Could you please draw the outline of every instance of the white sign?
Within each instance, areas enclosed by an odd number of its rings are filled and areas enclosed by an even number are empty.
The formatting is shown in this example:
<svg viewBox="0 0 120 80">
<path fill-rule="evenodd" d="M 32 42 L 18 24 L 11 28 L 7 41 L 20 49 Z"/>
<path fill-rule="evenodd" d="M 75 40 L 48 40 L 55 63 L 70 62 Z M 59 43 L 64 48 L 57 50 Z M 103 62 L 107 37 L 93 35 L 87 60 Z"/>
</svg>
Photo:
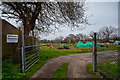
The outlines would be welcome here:
<svg viewBox="0 0 120 80">
<path fill-rule="evenodd" d="M 18 43 L 18 35 L 11 34 L 7 34 L 7 43 Z"/>
</svg>

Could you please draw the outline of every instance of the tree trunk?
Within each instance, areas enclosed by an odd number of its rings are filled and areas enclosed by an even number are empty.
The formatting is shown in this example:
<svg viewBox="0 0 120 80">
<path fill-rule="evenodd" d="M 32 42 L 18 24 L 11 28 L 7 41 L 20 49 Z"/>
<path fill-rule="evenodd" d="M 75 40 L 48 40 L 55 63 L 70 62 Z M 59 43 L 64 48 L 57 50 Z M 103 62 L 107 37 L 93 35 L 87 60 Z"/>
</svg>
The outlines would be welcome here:
<svg viewBox="0 0 120 80">
<path fill-rule="evenodd" d="M 22 40 L 22 30 L 21 32 L 19 28 L 19 35 L 18 39 L 19 39 L 17 47 L 13 57 L 13 63 L 16 64 L 18 63 L 21 64 L 22 58 L 21 54 Z M 28 25 L 29 20 L 28 22 L 28 20 L 23 21 L 26 23 L 23 23 L 24 27 L 24 46 L 26 46 L 30 45 L 29 40 L 29 32 L 30 32 L 32 27 L 30 26 L 32 25 Z"/>
</svg>

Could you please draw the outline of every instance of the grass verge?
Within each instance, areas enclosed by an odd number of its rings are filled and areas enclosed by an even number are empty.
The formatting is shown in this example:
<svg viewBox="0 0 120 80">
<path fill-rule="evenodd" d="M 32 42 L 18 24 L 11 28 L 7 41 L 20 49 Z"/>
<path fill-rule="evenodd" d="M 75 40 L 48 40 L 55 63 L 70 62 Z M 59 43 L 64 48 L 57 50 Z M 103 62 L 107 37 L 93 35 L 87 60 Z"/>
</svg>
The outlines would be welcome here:
<svg viewBox="0 0 120 80">
<path fill-rule="evenodd" d="M 89 78 L 89 80 L 101 80 L 100 77 L 101 77 L 97 72 L 93 72 L 93 69 L 92 64 L 87 64 L 87 72 L 91 75 L 87 78 Z"/>
<path fill-rule="evenodd" d="M 25 79 L 30 77 L 38 70 L 43 66 L 46 62 L 42 60 L 40 60 L 33 66 L 25 73 L 23 73 L 25 74 L 21 73 L 21 69 L 19 64 L 13 64 L 12 61 L 12 57 L 14 56 L 10 56 L 6 57 L 4 60 L 3 58 L 2 65 L 2 79 L 10 78 L 15 79 L 23 79 L 24 78 Z"/>
<path fill-rule="evenodd" d="M 87 67 L 87 72 L 91 74 L 90 78 L 98 78 L 103 77 L 105 79 L 111 79 L 109 78 L 115 79 L 120 77 L 120 72 L 119 68 L 118 64 L 119 66 L 118 60 L 116 63 L 112 64 L 111 63 L 115 62 L 112 60 L 108 60 L 106 61 L 105 61 L 100 64 L 98 62 L 97 67 L 98 72 L 93 72 L 92 69 L 93 71 L 92 66 L 92 64 L 88 64 Z M 99 71 L 100 74 L 98 74 Z M 101 75 L 101 73 L 102 73 L 102 74 Z"/>
<path fill-rule="evenodd" d="M 59 67 L 56 71 L 56 73 L 55 71 L 52 77 L 53 79 L 58 78 L 65 78 L 66 79 L 67 78 L 67 74 L 68 68 L 69 63 L 65 63 Z"/>
<path fill-rule="evenodd" d="M 97 65 L 99 66 L 97 66 L 99 71 L 105 73 L 106 77 L 116 78 L 120 78 L 120 72 L 118 64 L 119 64 L 117 60 L 109 60 L 105 61 L 102 63 Z"/>
</svg>

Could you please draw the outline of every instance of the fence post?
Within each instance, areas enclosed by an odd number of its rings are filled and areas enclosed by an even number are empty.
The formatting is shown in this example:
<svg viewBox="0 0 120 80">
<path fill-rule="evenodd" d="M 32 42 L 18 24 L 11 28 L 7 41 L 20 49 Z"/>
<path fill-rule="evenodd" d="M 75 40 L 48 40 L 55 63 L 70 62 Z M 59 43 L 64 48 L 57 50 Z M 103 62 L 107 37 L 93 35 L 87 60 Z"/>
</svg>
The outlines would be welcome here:
<svg viewBox="0 0 120 80">
<path fill-rule="evenodd" d="M 25 73 L 25 64 L 24 60 L 25 62 L 24 58 L 25 60 L 24 51 L 24 26 L 22 26 L 22 50 L 21 48 L 22 52 L 21 50 L 22 56 L 22 73 Z"/>
<path fill-rule="evenodd" d="M 96 33 L 94 33 L 94 36 L 93 47 L 92 51 L 93 50 L 92 52 L 93 54 L 92 58 L 93 64 L 93 72 L 97 72 L 97 52 L 96 39 Z"/>
</svg>

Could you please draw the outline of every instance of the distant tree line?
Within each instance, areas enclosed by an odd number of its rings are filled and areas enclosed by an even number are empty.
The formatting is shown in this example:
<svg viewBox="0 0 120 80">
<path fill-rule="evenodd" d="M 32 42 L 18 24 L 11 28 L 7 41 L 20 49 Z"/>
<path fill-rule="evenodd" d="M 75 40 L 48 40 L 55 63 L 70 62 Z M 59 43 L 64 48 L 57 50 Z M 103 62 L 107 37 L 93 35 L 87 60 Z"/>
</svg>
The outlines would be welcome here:
<svg viewBox="0 0 120 80">
<path fill-rule="evenodd" d="M 107 27 L 109 26 L 105 26 L 102 28 L 97 32 L 96 31 L 97 37 L 97 41 L 100 42 L 110 42 L 110 40 L 116 41 L 114 40 L 120 40 L 120 37 L 118 35 L 118 28 L 111 26 Z M 90 34 L 89 34 L 92 39 L 94 39 L 93 35 L 94 33 L 94 31 L 91 31 Z"/>
<path fill-rule="evenodd" d="M 110 26 L 105 26 L 98 31 L 97 32 L 93 31 L 92 31 L 87 35 L 81 33 L 74 35 L 75 34 L 70 34 L 66 37 L 65 38 L 62 36 L 58 37 L 53 40 L 46 40 L 46 39 L 39 41 L 42 43 L 77 43 L 79 41 L 85 42 L 88 41 L 92 41 L 94 38 L 94 33 L 98 34 L 96 35 L 97 37 L 97 42 L 110 42 L 110 40 L 116 41 L 114 40 L 120 40 L 120 38 L 118 36 L 118 29 L 116 27 Z"/>
</svg>

